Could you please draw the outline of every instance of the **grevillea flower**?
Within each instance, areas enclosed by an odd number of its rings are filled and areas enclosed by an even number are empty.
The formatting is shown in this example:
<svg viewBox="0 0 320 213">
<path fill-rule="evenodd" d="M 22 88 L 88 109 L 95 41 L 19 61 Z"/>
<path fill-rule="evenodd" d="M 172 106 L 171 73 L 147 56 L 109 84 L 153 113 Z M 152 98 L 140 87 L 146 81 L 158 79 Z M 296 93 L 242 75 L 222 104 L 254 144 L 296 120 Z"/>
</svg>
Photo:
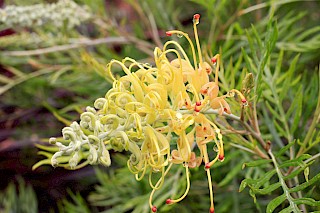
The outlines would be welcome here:
<svg viewBox="0 0 320 213">
<path fill-rule="evenodd" d="M 226 99 L 237 95 L 241 100 L 240 104 L 246 107 L 247 101 L 240 91 L 234 89 L 219 97 L 219 88 L 218 77 L 220 62 L 220 54 L 215 55 L 211 60 L 210 64 L 203 60 L 197 31 L 200 15 L 195 13 L 193 23 L 196 47 L 192 42 L 188 34 L 177 30 L 172 30 L 165 33 L 169 36 L 177 35 L 186 38 L 193 53 L 190 60 L 183 48 L 175 41 L 169 41 L 165 43 L 163 49 L 156 47 L 154 51 L 155 66 L 140 63 L 128 57 L 121 61 L 113 60 L 107 65 L 106 71 L 114 81 L 113 86 L 106 94 L 104 98 L 100 98 L 96 100 L 93 107 L 87 107 L 86 111 L 81 115 L 79 124 L 75 122 L 62 130 L 63 138 L 59 143 L 56 138 L 51 138 L 50 142 L 57 145 L 61 149 L 52 156 L 51 161 L 53 166 L 68 166 L 74 169 L 89 164 L 102 164 L 108 167 L 111 163 L 109 150 L 121 151 L 126 150 L 132 153 L 127 163 L 128 168 L 135 176 L 137 180 L 141 180 L 145 175 L 149 174 L 149 180 L 152 190 L 149 201 L 150 209 L 155 213 L 158 208 L 152 204 L 152 198 L 156 190 L 160 188 L 173 165 L 182 165 L 185 169 L 187 186 L 183 195 L 178 198 L 170 198 L 165 202 L 169 205 L 179 202 L 186 197 L 190 188 L 189 168 L 199 167 L 203 163 L 208 178 L 210 199 L 210 213 L 214 212 L 213 194 L 210 167 L 218 161 L 223 161 L 225 157 L 223 145 L 223 137 L 219 128 L 208 114 L 213 112 L 217 114 L 232 113 Z M 119 78 L 113 77 L 112 70 L 114 66 L 118 66 L 124 71 L 125 75 Z M 207 145 L 214 142 L 215 157 L 210 160 Z M 152 176 L 155 172 L 163 174 L 156 183 L 152 183 Z M 168 59 L 167 54 L 173 54 L 176 58 L 172 60 Z"/>
</svg>

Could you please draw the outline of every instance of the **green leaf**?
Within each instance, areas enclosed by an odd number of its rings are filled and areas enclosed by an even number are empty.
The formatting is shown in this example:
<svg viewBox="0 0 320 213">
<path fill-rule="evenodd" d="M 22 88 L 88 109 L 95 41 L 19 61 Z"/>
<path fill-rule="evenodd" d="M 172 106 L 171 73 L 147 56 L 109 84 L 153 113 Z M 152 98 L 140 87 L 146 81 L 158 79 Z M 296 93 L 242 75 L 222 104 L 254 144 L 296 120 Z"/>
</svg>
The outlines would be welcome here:
<svg viewBox="0 0 320 213">
<path fill-rule="evenodd" d="M 281 48 L 279 55 L 278 54 L 278 58 L 274 74 L 273 75 L 273 81 L 275 81 L 278 77 L 281 71 L 283 58 L 284 52 Z"/>
<path fill-rule="evenodd" d="M 220 187 L 227 185 L 230 181 L 232 181 L 233 178 L 240 172 L 242 168 L 242 164 L 244 163 L 241 162 L 239 163 L 232 168 L 230 172 L 228 172 L 228 173 L 218 185 Z"/>
<path fill-rule="evenodd" d="M 283 194 L 282 195 L 275 198 L 271 201 L 269 202 L 267 206 L 266 213 L 271 213 L 281 204 L 286 200 L 286 196 L 287 195 Z"/>
<path fill-rule="evenodd" d="M 293 208 L 290 206 L 280 211 L 279 213 L 292 213 L 293 212 Z"/>
<path fill-rule="evenodd" d="M 252 187 L 251 189 L 255 192 L 254 193 L 262 194 L 263 195 L 268 194 L 279 188 L 281 185 L 281 183 L 279 182 L 272 184 L 262 189 L 256 189 Z"/>
<path fill-rule="evenodd" d="M 261 178 L 257 179 L 256 184 L 255 182 L 254 187 L 258 188 L 259 187 L 266 183 L 268 181 L 272 178 L 275 173 L 276 175 L 276 170 L 274 170 L 276 169 L 272 170 L 264 174 Z"/>
<path fill-rule="evenodd" d="M 251 36 L 250 35 L 248 30 L 246 30 L 246 33 L 249 46 L 253 58 L 255 63 L 258 63 L 259 59 L 258 58 L 258 54 L 256 54 L 256 50 L 254 42 Z M 252 27 L 253 28 L 254 28 L 253 24 Z"/>
<path fill-rule="evenodd" d="M 269 116 L 267 110 L 264 108 L 262 108 L 264 118 L 265 122 L 265 126 L 266 124 L 268 128 L 273 137 L 275 142 L 276 142 L 279 147 L 283 147 L 283 144 L 279 135 L 275 128 L 275 126 L 274 126 L 272 121 Z"/>
<path fill-rule="evenodd" d="M 257 95 L 258 95 L 257 100 L 258 101 L 260 97 L 261 93 L 261 82 L 264 70 L 268 60 L 269 60 L 271 52 L 275 46 L 278 36 L 278 32 L 277 25 L 276 23 L 272 24 L 272 20 L 270 20 L 268 24 L 267 33 L 268 31 L 266 38 L 265 37 L 265 42 L 264 44 L 265 48 L 262 59 L 260 61 L 256 78 L 256 86 L 255 90 Z"/>
<path fill-rule="evenodd" d="M 291 88 L 290 85 L 292 81 L 292 77 L 294 72 L 296 69 L 296 65 L 298 61 L 300 55 L 299 54 L 294 57 L 294 59 L 290 62 L 290 66 L 289 69 L 284 73 L 286 73 L 286 77 L 284 82 L 282 82 L 281 93 L 279 95 L 279 101 L 282 102 L 284 98 L 284 97 L 288 95 L 288 90 Z"/>
<path fill-rule="evenodd" d="M 257 69 L 253 63 L 251 58 L 250 58 L 246 52 L 243 48 L 241 48 L 242 54 L 244 58 L 245 62 L 247 66 L 247 68 L 248 70 L 256 72 Z"/>
<path fill-rule="evenodd" d="M 42 151 L 37 152 L 38 155 L 42 155 L 48 158 L 51 158 L 53 154 L 53 153 Z"/>
<path fill-rule="evenodd" d="M 247 180 L 248 179 L 246 179 L 242 181 L 239 187 L 239 192 L 242 192 L 246 187 L 248 185 Z"/>
<path fill-rule="evenodd" d="M 320 201 L 315 201 L 314 199 L 310 198 L 298 198 L 293 201 L 298 205 L 305 204 L 305 205 L 314 206 L 320 206 Z"/>
<path fill-rule="evenodd" d="M 305 170 L 305 168 L 309 166 L 313 163 L 315 162 L 313 161 L 309 162 L 308 164 L 304 164 L 303 166 L 296 170 L 295 170 L 288 175 L 283 177 L 284 180 L 292 179 L 293 178 L 299 174 L 303 171 Z"/>
<path fill-rule="evenodd" d="M 254 199 L 254 203 L 256 203 L 256 198 L 255 194 L 252 189 L 249 191 L 250 196 Z"/>
<path fill-rule="evenodd" d="M 309 167 L 306 167 L 304 170 L 304 175 L 307 183 L 309 181 L 309 177 L 310 171 Z"/>
<path fill-rule="evenodd" d="M 289 143 L 285 146 L 280 149 L 275 155 L 276 157 L 280 157 L 295 144 L 296 141 L 295 140 Z"/>
<path fill-rule="evenodd" d="M 57 119 L 58 120 L 65 124 L 66 126 L 70 126 L 72 122 L 73 121 L 69 120 L 62 116 L 58 110 L 50 105 L 49 103 L 43 102 L 43 106 L 47 108 Z"/>
<path fill-rule="evenodd" d="M 296 75 L 298 76 L 295 75 L 293 80 L 290 82 L 290 86 L 293 87 L 294 86 L 300 82 L 301 82 L 301 77 L 302 79 L 301 75 Z M 302 86 L 301 83 L 300 86 Z"/>
<path fill-rule="evenodd" d="M 106 72 L 105 71 L 105 66 L 97 61 L 96 59 L 86 52 L 82 51 L 84 52 L 81 52 L 81 59 L 88 65 L 95 70 L 95 72 L 99 74 L 100 76 L 104 77 L 106 81 L 107 81 L 111 84 L 113 83 L 113 79 L 112 81 L 111 76 L 107 76 Z"/>
<path fill-rule="evenodd" d="M 246 167 L 255 167 L 267 164 L 273 161 L 270 159 L 261 159 L 259 160 L 258 160 L 246 163 L 243 164 L 242 169 L 244 169 Z"/>
<path fill-rule="evenodd" d="M 319 35 L 320 30 L 320 26 L 316 26 L 314 27 L 309 29 L 303 32 L 297 37 L 295 38 L 299 41 L 301 41 L 309 37 L 310 35 L 315 34 Z"/>
<path fill-rule="evenodd" d="M 286 116 L 286 120 L 292 120 L 291 117 L 293 114 L 293 120 L 291 123 L 290 132 L 294 133 L 298 126 L 301 119 L 302 107 L 303 99 L 302 90 L 302 86 L 301 84 L 296 94 L 295 93 L 295 97 L 292 102 L 290 107 L 287 111 Z"/>
<path fill-rule="evenodd" d="M 55 152 L 59 151 L 59 147 L 50 145 L 47 145 L 35 144 L 36 147 L 42 150 L 43 150 L 54 153 Z"/>
<path fill-rule="evenodd" d="M 264 48 L 263 47 L 262 41 L 261 39 L 261 35 L 259 35 L 258 31 L 256 29 L 253 24 L 251 24 L 251 28 L 256 41 L 257 41 L 258 47 L 260 49 Z"/>
<path fill-rule="evenodd" d="M 264 174 L 263 175 L 261 178 L 257 179 L 247 179 L 243 180 L 241 184 L 243 184 L 242 188 L 243 187 L 247 186 L 245 185 L 249 185 L 249 186 L 257 189 L 271 179 L 272 177 L 276 172 L 275 168 L 274 170 L 272 170 Z M 240 186 L 241 188 L 241 185 Z"/>
<path fill-rule="evenodd" d="M 268 109 L 271 113 L 274 118 L 280 120 L 281 122 L 281 117 L 278 112 L 277 112 L 275 107 L 270 105 L 271 104 L 267 101 L 265 101 L 265 103 Z"/>
<path fill-rule="evenodd" d="M 303 191 L 302 190 L 312 185 L 320 180 L 320 173 L 319 173 L 310 180 L 308 182 L 302 183 L 302 184 L 288 190 L 292 193 L 293 192 Z"/>
<path fill-rule="evenodd" d="M 288 160 L 286 161 L 281 164 L 280 165 L 279 167 L 281 168 L 293 166 L 300 166 L 304 164 L 303 161 L 304 160 L 308 159 L 313 156 L 310 155 L 308 154 L 304 154 L 300 156 L 299 157 L 292 160 Z"/>
<path fill-rule="evenodd" d="M 287 135 L 285 130 L 283 128 L 281 124 L 279 124 L 277 120 L 273 120 L 273 123 L 280 134 L 280 136 L 286 136 Z"/>
</svg>

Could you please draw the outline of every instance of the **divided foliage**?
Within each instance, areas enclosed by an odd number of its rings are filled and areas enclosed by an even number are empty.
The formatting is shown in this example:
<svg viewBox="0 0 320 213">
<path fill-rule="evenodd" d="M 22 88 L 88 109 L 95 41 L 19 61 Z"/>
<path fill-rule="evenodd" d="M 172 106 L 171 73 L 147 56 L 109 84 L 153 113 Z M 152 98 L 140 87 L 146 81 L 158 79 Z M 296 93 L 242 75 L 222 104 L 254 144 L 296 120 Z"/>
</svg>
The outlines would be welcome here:
<svg viewBox="0 0 320 213">
<path fill-rule="evenodd" d="M 250 188 L 249 192 L 256 203 L 256 195 L 273 195 L 273 199 L 268 204 L 266 208 L 266 213 L 274 212 L 277 208 L 277 212 L 300 212 L 299 205 L 304 204 L 313 207 L 319 206 L 320 202 L 308 197 L 299 197 L 298 193 L 307 192 L 303 194 L 312 194 L 316 187 L 307 188 L 318 183 L 320 179 L 320 174 L 317 174 L 309 179 L 310 166 L 315 162 L 311 159 L 311 155 L 304 154 L 294 159 L 284 159 L 283 153 L 296 143 L 292 142 L 285 146 L 274 155 L 272 153 L 270 148 L 269 153 L 271 159 L 258 160 L 243 164 L 244 167 L 261 167 L 259 168 L 267 167 L 261 172 L 259 172 L 259 178 L 247 178 L 242 181 L 240 186 L 239 191 L 243 191 L 246 187 Z M 294 186 L 289 186 L 295 179 L 301 181 Z M 303 171 L 304 175 L 300 176 Z M 271 162 L 273 166 L 269 166 Z M 318 208 L 310 208 L 314 210 Z"/>
</svg>

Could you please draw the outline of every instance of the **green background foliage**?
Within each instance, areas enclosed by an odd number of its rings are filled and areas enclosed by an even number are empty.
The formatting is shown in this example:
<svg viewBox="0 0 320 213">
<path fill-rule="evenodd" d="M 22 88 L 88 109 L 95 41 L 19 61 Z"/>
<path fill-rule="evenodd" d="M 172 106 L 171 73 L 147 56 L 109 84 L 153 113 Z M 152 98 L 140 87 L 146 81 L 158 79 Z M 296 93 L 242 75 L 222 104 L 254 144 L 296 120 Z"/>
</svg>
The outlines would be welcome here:
<svg viewBox="0 0 320 213">
<path fill-rule="evenodd" d="M 46 138 L 60 135 L 62 127 L 79 118 L 79 114 L 96 99 L 103 96 L 113 84 L 104 71 L 106 64 L 112 59 L 131 57 L 140 62 L 153 64 L 153 49 L 166 41 L 165 31 L 175 29 L 180 29 L 192 35 L 192 17 L 196 12 L 201 14 L 199 33 L 202 46 L 208 59 L 216 53 L 221 53 L 223 65 L 219 75 L 220 87 L 223 93 L 235 88 L 246 93 L 252 108 L 244 112 L 249 119 L 245 121 L 261 140 L 248 133 L 241 123 L 220 118 L 218 122 L 225 136 L 226 158 L 224 162 L 215 164 L 212 169 L 217 213 L 232 212 L 236 213 L 247 212 L 320 212 L 320 145 L 319 121 L 320 117 L 320 51 L 319 1 L 291 0 L 266 1 L 242 0 L 200 0 L 180 1 L 166 0 L 152 1 L 128 0 L 116 1 L 76 0 L 77 5 L 86 6 L 92 17 L 71 29 L 65 27 L 59 30 L 53 22 L 40 26 L 12 27 L 13 34 L 0 36 L 0 110 L 1 140 L 0 144 L 1 164 L 1 173 L 8 171 L 11 175 L 5 175 L 0 198 L 0 210 L 6 212 L 134 212 L 141 213 L 150 211 L 147 201 L 150 191 L 147 179 L 137 182 L 126 167 L 127 153 L 111 153 L 112 166 L 108 168 L 94 167 L 94 170 L 83 170 L 64 173 L 47 165 L 30 172 L 32 165 L 48 164 L 50 156 Z M 172 195 L 181 194 L 186 184 L 183 170 L 174 167 L 163 188 L 156 193 L 154 199 L 160 212 L 207 212 L 209 199 L 205 173 L 201 168 L 191 170 L 191 189 L 186 199 L 177 205 L 164 206 L 166 199 Z M 71 189 L 57 194 L 49 192 L 45 196 L 52 196 L 44 207 L 41 203 L 44 199 L 39 191 L 46 191 L 46 186 L 59 179 L 67 184 L 62 186 Z M 7 0 L 4 5 L 30 5 L 36 3 L 51 3 L 56 1 L 35 1 Z M 11 162 L 12 152 L 19 153 L 18 159 L 29 172 L 9 168 L 17 164 Z M 29 181 L 27 185 L 20 178 L 16 187 L 10 180 L 17 173 Z M 247 73 L 253 74 L 253 83 L 243 83 Z M 45 173 L 58 175 L 42 178 L 40 183 L 35 180 Z M 35 144 L 40 148 L 40 158 L 32 154 L 36 149 Z M 0 21 L 0 31 L 9 30 L 6 25 Z M 177 41 L 187 48 L 186 41 L 177 37 Z M 230 105 L 236 108 L 236 103 L 231 101 Z M 235 134 L 236 129 L 244 132 Z M 116 75 L 123 75 L 119 69 Z M 30 187 L 35 183 L 35 191 Z"/>
</svg>

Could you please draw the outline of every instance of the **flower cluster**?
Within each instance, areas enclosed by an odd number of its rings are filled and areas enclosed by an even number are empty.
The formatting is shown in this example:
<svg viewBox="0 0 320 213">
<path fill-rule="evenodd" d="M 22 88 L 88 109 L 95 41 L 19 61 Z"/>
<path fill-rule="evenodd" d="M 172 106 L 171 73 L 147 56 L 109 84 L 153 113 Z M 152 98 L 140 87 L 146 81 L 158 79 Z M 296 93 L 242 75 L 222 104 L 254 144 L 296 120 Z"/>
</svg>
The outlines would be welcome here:
<svg viewBox="0 0 320 213">
<path fill-rule="evenodd" d="M 7 5 L 4 9 L 0 9 L 0 26 L 11 27 L 28 27 L 39 26 L 50 23 L 56 27 L 61 28 L 66 24 L 68 29 L 70 29 L 78 25 L 82 22 L 90 18 L 91 16 L 87 7 L 81 7 L 71 0 L 61 0 L 56 3 L 48 4 L 39 4 L 28 6 L 21 6 Z"/>
<path fill-rule="evenodd" d="M 170 205 L 181 201 L 188 193 L 190 187 L 189 174 L 189 168 L 199 167 L 203 163 L 207 174 L 211 201 L 210 212 L 214 212 L 213 194 L 210 169 L 215 162 L 224 160 L 223 137 L 219 128 L 207 114 L 214 113 L 222 115 L 226 113 L 230 114 L 231 110 L 225 98 L 237 95 L 239 102 L 243 107 L 247 105 L 245 97 L 238 91 L 234 89 L 219 97 L 218 75 L 220 60 L 219 53 L 211 59 L 211 64 L 203 60 L 197 31 L 200 15 L 195 14 L 193 21 L 197 52 L 188 34 L 177 30 L 168 31 L 167 36 L 176 35 L 185 37 L 189 43 L 192 51 L 192 60 L 190 60 L 182 47 L 175 41 L 167 41 L 162 49 L 156 47 L 154 51 L 155 66 L 139 63 L 129 57 L 121 61 L 113 60 L 107 65 L 106 70 L 114 81 L 112 89 L 107 92 L 104 98 L 100 98 L 96 100 L 93 107 L 87 107 L 86 111 L 80 116 L 80 123 L 75 122 L 62 130 L 63 140 L 59 141 L 55 138 L 51 138 L 50 142 L 56 145 L 61 149 L 52 156 L 51 161 L 53 166 L 69 166 L 74 169 L 89 164 L 102 164 L 108 167 L 111 162 L 108 150 L 122 151 L 126 150 L 132 153 L 127 163 L 128 168 L 135 176 L 137 180 L 141 180 L 148 173 L 150 185 L 153 189 L 150 196 L 149 204 L 152 211 L 156 213 L 157 209 L 152 203 L 152 197 L 156 190 L 160 188 L 165 180 L 165 177 L 173 165 L 181 165 L 185 168 L 187 183 L 187 188 L 185 192 L 180 198 L 174 199 L 169 198 L 166 203 Z M 119 66 L 126 74 L 117 79 L 111 74 L 113 66 Z M 214 151 L 215 155 L 214 159 L 209 159 L 207 143 L 214 143 Z M 156 173 L 161 173 L 161 177 L 156 183 L 152 183 L 152 175 Z M 169 60 L 168 54 L 176 56 L 174 60 Z M 213 81 L 210 81 L 210 76 L 214 76 Z"/>
</svg>

